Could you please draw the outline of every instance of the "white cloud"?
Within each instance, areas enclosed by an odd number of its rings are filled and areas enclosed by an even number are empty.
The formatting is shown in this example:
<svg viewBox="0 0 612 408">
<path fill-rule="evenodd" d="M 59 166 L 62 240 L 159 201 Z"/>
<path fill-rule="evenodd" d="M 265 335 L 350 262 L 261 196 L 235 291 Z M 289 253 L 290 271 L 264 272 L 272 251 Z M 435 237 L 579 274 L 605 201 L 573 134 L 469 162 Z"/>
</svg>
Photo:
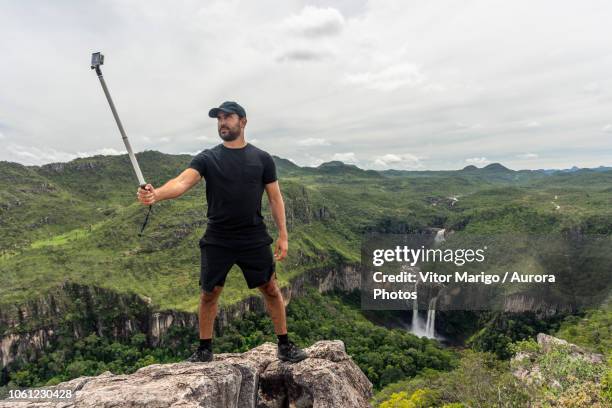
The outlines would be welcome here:
<svg viewBox="0 0 612 408">
<path fill-rule="evenodd" d="M 346 83 L 353 85 L 359 85 L 369 89 L 383 91 L 392 91 L 401 87 L 408 86 L 414 86 L 423 83 L 426 77 L 417 65 L 410 63 L 403 63 L 385 68 L 375 72 L 360 72 L 346 75 L 344 79 Z"/>
<path fill-rule="evenodd" d="M 382 162 L 387 164 L 401 162 L 402 160 L 403 159 L 399 156 L 395 154 L 387 154 L 376 159 L 379 160 Z"/>
<path fill-rule="evenodd" d="M 541 126 L 540 122 L 536 121 L 528 121 L 524 123 L 524 126 L 528 128 L 534 128 L 539 127 Z"/>
<path fill-rule="evenodd" d="M 518 154 L 516 157 L 520 159 L 530 160 L 532 159 L 536 159 L 540 156 L 538 154 L 534 153 L 526 153 L 522 154 Z"/>
<path fill-rule="evenodd" d="M 86 157 L 98 155 L 118 155 L 127 154 L 127 151 L 121 151 L 116 149 L 110 148 L 100 148 L 102 149 L 97 149 L 93 151 L 77 152 L 76 155 L 78 157 Z"/>
<path fill-rule="evenodd" d="M 39 165 L 52 162 L 66 162 L 79 157 L 89 157 L 97 155 L 113 155 L 126 154 L 126 152 L 121 151 L 111 148 L 102 148 L 90 151 L 76 152 L 69 152 L 58 150 L 51 148 L 42 148 L 31 146 L 27 146 L 11 143 L 5 148 L 12 159 L 27 165 Z"/>
<path fill-rule="evenodd" d="M 590 82 L 583 87 L 583 91 L 588 94 L 600 94 L 603 89 L 604 88 L 601 82 Z"/>
<path fill-rule="evenodd" d="M 195 137 L 196 140 L 201 141 L 213 143 L 218 141 L 221 142 L 220 139 L 202 135 Z"/>
<path fill-rule="evenodd" d="M 347 152 L 343 153 L 336 153 L 332 156 L 331 160 L 338 160 L 343 162 L 345 163 L 356 164 L 360 161 L 356 158 L 356 156 L 354 152 Z"/>
<path fill-rule="evenodd" d="M 326 139 L 320 138 L 308 138 L 297 141 L 297 145 L 302 146 L 326 146 L 330 144 Z"/>
<path fill-rule="evenodd" d="M 293 49 L 286 50 L 276 57 L 276 60 L 282 62 L 291 61 L 306 62 L 319 61 L 327 59 L 333 58 L 333 54 L 332 52 L 315 48 L 311 49 L 305 48 L 299 48 Z"/>
<path fill-rule="evenodd" d="M 295 163 L 301 166 L 316 167 L 325 162 L 327 161 L 324 159 L 310 155 L 306 155 L 306 159 L 304 163 L 299 164 L 297 163 L 299 162 L 291 160 Z"/>
<path fill-rule="evenodd" d="M 604 126 L 602 130 L 604 132 L 612 133 L 612 124 L 608 124 Z"/>
<path fill-rule="evenodd" d="M 456 126 L 458 131 L 462 132 L 479 130 L 484 128 L 484 125 L 481 123 L 476 123 L 470 124 L 462 122 L 456 122 L 455 125 Z"/>
<path fill-rule="evenodd" d="M 6 149 L 11 159 L 29 165 L 33 165 L 51 162 L 68 161 L 76 157 L 75 155 L 49 148 L 40 148 L 29 146 L 28 147 L 15 144 L 9 144 Z"/>
<path fill-rule="evenodd" d="M 399 169 L 410 170 L 419 169 L 423 167 L 421 160 L 417 156 L 410 154 L 386 154 L 374 158 L 373 167 L 380 170 L 389 169 Z"/>
<path fill-rule="evenodd" d="M 469 158 L 464 161 L 469 164 L 478 166 L 481 165 L 486 165 L 490 163 L 490 159 L 489 161 L 486 157 L 476 157 L 472 158 Z"/>
<path fill-rule="evenodd" d="M 280 26 L 288 33 L 300 35 L 308 37 L 323 37 L 340 34 L 345 21 L 343 16 L 337 9 L 329 7 L 323 8 L 310 6 L 306 6 L 297 14 L 293 14 L 285 19 Z"/>
</svg>

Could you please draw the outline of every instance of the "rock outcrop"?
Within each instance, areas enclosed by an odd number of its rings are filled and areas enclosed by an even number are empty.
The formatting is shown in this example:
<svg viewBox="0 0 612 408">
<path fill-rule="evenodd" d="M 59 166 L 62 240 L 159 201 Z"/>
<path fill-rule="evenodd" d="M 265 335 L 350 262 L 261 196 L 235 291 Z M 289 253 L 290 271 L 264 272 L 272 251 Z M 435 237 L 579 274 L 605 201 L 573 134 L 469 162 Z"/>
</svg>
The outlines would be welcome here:
<svg viewBox="0 0 612 408">
<path fill-rule="evenodd" d="M 605 361 L 603 355 L 587 351 L 576 345 L 555 337 L 540 332 L 537 336 L 538 351 L 523 351 L 516 354 L 511 361 L 511 365 L 513 368 L 513 375 L 528 385 L 535 385 L 540 386 L 544 384 L 551 388 L 560 388 L 561 385 L 557 379 L 548 377 L 542 374 L 542 370 L 540 366 L 537 362 L 541 356 L 552 352 L 559 349 L 565 349 L 572 360 L 580 359 L 589 364 L 594 365 L 603 365 Z"/>
<path fill-rule="evenodd" d="M 570 343 L 565 340 L 554 337 L 540 332 L 537 336 L 537 342 L 541 347 L 543 352 L 546 353 L 551 352 L 556 346 L 566 346 L 571 352 L 573 358 L 580 358 L 591 363 L 596 364 L 604 363 L 604 355 L 590 352 L 574 344 Z"/>
<path fill-rule="evenodd" d="M 93 377 L 81 377 L 49 388 L 54 389 L 71 390 L 74 396 L 72 400 L 56 401 L 0 401 L 0 408 L 35 407 L 39 408 L 150 407 L 194 407 L 235 408 L 328 407 L 370 407 L 369 400 L 372 395 L 372 384 L 346 352 L 342 340 L 323 340 L 305 349 L 310 358 L 294 364 L 279 361 L 276 356 L 276 344 L 265 343 L 244 353 L 224 353 L 215 355 L 214 361 L 206 363 L 192 363 L 156 364 L 142 368 L 130 375 L 115 375 L 109 372 Z"/>
</svg>

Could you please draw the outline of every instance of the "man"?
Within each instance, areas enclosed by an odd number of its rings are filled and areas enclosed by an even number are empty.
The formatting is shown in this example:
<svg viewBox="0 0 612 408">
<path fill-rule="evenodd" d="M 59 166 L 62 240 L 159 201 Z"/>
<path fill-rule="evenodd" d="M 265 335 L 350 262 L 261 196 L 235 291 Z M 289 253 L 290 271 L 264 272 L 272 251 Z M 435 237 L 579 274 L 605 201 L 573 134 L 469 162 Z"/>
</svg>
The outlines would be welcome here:
<svg viewBox="0 0 612 408">
<path fill-rule="evenodd" d="M 284 301 L 276 280 L 275 260 L 282 261 L 286 256 L 288 248 L 288 235 L 285 223 L 285 209 L 276 174 L 275 164 L 270 154 L 245 141 L 244 132 L 247 121 L 245 110 L 237 102 L 227 101 L 209 111 L 209 117 L 217 118 L 219 135 L 223 142 L 210 149 L 206 149 L 195 156 L 187 169 L 158 189 L 149 184 L 144 189 L 138 188 L 138 201 L 147 206 L 163 200 L 179 197 L 204 178 L 206 187 L 208 228 L 199 243 L 201 252 L 199 323 L 200 346 L 187 361 L 204 362 L 213 360 L 212 344 L 213 326 L 217 311 L 217 302 L 230 269 L 235 263 L 239 266 L 250 289 L 257 287 L 263 295 L 266 308 L 273 322 L 278 341 L 277 356 L 282 361 L 299 362 L 308 355 L 288 339 Z M 274 241 L 268 233 L 261 212 L 261 201 L 264 188 L 269 200 L 272 214 L 279 231 L 279 235 L 273 255 L 270 244 Z"/>
</svg>

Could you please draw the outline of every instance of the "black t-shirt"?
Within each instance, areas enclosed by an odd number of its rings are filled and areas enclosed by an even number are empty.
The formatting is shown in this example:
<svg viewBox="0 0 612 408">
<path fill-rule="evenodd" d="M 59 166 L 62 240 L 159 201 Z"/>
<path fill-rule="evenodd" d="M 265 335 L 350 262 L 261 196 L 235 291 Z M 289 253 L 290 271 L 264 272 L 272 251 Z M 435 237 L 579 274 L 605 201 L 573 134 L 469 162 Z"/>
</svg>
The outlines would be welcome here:
<svg viewBox="0 0 612 408">
<path fill-rule="evenodd" d="M 208 219 L 206 231 L 199 244 L 207 244 L 219 245 L 235 248 L 249 248 L 271 244 L 273 240 L 268 233 L 261 212 L 261 202 L 265 184 L 277 181 L 275 164 L 270 154 L 249 143 L 242 148 L 228 148 L 221 143 L 210 149 L 206 149 L 195 156 L 189 166 L 198 171 L 205 180 Z"/>
</svg>

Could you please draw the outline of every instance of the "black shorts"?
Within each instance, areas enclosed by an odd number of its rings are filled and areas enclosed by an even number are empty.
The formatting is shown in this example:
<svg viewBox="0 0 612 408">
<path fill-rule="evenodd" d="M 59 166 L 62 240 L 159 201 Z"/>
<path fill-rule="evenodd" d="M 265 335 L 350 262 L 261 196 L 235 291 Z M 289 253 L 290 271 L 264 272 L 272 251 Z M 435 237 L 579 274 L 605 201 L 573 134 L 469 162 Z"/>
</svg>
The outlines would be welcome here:
<svg viewBox="0 0 612 408">
<path fill-rule="evenodd" d="M 234 264 L 238 265 L 242 271 L 249 289 L 253 289 L 266 283 L 270 280 L 275 270 L 275 262 L 270 244 L 250 249 L 234 249 L 217 245 L 205 244 L 207 245 L 200 245 L 201 255 L 201 268 L 199 285 L 208 292 L 212 292 L 215 286 L 224 286 L 227 275 Z"/>
</svg>

